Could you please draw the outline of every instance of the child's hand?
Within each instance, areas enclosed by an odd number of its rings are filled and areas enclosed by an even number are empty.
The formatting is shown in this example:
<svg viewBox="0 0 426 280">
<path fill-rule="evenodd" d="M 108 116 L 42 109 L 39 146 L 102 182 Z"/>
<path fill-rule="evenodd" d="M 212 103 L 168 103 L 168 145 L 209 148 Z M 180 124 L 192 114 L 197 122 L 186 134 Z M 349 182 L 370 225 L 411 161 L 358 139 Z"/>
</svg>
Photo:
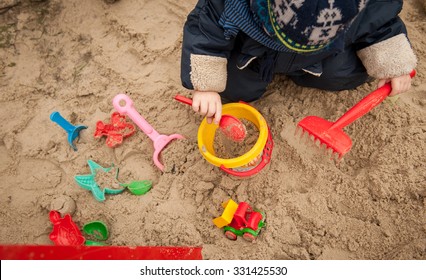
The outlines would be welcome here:
<svg viewBox="0 0 426 280">
<path fill-rule="evenodd" d="M 385 83 L 390 82 L 392 87 L 392 90 L 389 96 L 394 96 L 398 94 L 400 94 L 409 90 L 411 86 L 411 78 L 409 74 L 405 75 L 389 79 L 385 79 L 379 80 L 378 87 L 378 88 L 384 85 Z"/>
<path fill-rule="evenodd" d="M 193 110 L 203 116 L 207 116 L 207 122 L 210 123 L 214 120 L 214 122 L 218 125 L 221 118 L 222 112 L 222 105 L 220 95 L 216 92 L 208 92 L 194 91 L 193 93 L 192 104 Z"/>
</svg>

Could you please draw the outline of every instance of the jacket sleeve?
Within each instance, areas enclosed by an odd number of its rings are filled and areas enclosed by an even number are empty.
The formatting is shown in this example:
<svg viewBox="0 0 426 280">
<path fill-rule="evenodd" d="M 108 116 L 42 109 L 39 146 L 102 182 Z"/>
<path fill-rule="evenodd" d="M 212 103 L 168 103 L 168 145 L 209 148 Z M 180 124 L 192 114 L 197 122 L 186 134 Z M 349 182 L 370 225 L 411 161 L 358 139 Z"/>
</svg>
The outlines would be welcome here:
<svg viewBox="0 0 426 280">
<path fill-rule="evenodd" d="M 409 42 L 405 25 L 398 15 L 402 8 L 403 1 L 389 0 L 369 0 L 362 14 L 356 20 L 355 25 L 356 27 L 355 32 L 353 45 L 355 46 L 358 55 L 370 76 L 381 79 L 395 77 L 410 73 L 416 66 L 417 60 Z"/>
<path fill-rule="evenodd" d="M 224 35 L 224 31 L 218 22 L 224 8 L 224 0 L 199 0 L 194 10 L 188 15 L 187 20 L 184 26 L 181 62 L 181 76 L 182 84 L 185 88 L 203 91 L 213 91 L 220 92 L 225 91 L 227 75 L 227 60 L 234 45 L 235 39 L 227 40 Z"/>
</svg>

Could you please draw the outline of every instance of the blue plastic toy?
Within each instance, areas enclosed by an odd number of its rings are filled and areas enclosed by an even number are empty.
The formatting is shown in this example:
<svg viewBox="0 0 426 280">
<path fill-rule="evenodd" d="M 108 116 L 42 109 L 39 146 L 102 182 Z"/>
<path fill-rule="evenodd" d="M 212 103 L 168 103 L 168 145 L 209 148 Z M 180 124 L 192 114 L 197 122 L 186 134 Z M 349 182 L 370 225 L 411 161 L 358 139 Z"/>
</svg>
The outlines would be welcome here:
<svg viewBox="0 0 426 280">
<path fill-rule="evenodd" d="M 79 135 L 80 131 L 83 129 L 87 129 L 87 126 L 81 125 L 75 126 L 71 124 L 65 119 L 61 116 L 59 112 L 53 112 L 50 116 L 51 120 L 56 123 L 64 129 L 68 134 L 68 141 L 71 146 L 74 150 L 75 151 L 77 151 L 77 149 L 73 142 Z"/>
</svg>

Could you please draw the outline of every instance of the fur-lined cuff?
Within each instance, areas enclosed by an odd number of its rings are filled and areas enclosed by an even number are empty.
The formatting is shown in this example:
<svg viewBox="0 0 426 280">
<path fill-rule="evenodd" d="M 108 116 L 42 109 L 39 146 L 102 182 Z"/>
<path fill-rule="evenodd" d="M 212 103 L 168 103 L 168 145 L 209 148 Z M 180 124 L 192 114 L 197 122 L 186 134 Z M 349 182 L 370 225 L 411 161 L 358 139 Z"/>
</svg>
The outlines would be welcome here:
<svg viewBox="0 0 426 280">
<path fill-rule="evenodd" d="M 191 54 L 190 58 L 191 64 L 191 72 L 190 74 L 191 82 L 195 90 L 202 91 L 209 91 L 222 92 L 225 90 L 227 78 L 227 58 L 205 55 L 201 55 Z"/>
<path fill-rule="evenodd" d="M 367 70 L 367 73 L 374 78 L 383 79 L 396 77 L 410 73 L 416 67 L 417 63 L 416 55 L 415 55 L 405 34 L 400 34 L 383 41 L 360 50 L 356 53 Z"/>
</svg>

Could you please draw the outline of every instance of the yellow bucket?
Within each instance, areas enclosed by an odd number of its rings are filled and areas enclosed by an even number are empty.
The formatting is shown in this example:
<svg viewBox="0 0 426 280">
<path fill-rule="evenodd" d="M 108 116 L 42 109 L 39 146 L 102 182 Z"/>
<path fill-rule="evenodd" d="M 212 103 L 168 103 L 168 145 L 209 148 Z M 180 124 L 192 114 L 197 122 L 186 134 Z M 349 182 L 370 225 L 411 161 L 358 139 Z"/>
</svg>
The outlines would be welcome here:
<svg viewBox="0 0 426 280">
<path fill-rule="evenodd" d="M 198 130 L 198 146 L 201 153 L 206 160 L 210 163 L 233 175 L 243 177 L 250 176 L 260 171 L 270 160 L 273 144 L 272 138 L 267 123 L 261 114 L 253 107 L 245 103 L 229 103 L 222 106 L 222 114 L 230 115 L 240 119 L 245 119 L 253 123 L 257 128 L 259 132 L 259 136 L 255 144 L 249 151 L 242 155 L 234 158 L 228 159 L 220 158 L 215 155 L 214 144 L 215 135 L 218 125 L 214 124 L 208 124 L 205 118 L 203 119 Z"/>
</svg>

